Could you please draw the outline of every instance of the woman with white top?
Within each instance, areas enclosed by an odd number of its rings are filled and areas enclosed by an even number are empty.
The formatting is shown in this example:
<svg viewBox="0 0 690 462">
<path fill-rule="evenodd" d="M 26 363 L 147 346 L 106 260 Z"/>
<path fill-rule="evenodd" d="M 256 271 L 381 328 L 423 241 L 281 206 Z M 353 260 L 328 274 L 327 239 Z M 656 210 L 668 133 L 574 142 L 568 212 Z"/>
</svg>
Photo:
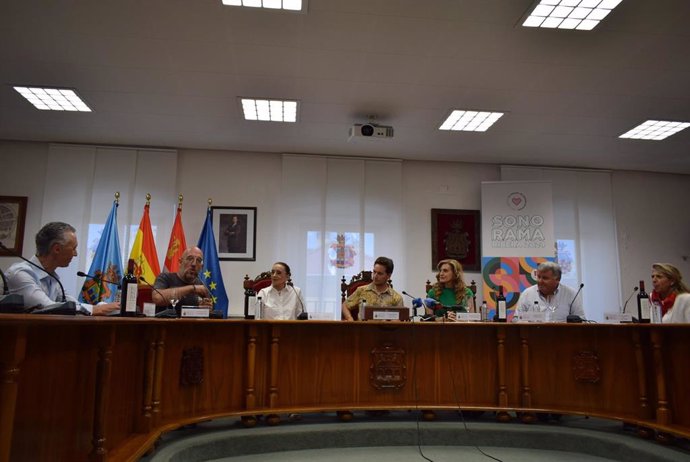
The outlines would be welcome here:
<svg viewBox="0 0 690 462">
<path fill-rule="evenodd" d="M 296 320 L 301 313 L 306 311 L 302 294 L 300 288 L 294 286 L 290 283 L 288 283 L 291 273 L 289 265 L 283 262 L 277 262 L 272 266 L 271 273 L 271 286 L 261 289 L 256 297 L 261 297 L 264 309 L 262 319 L 285 320 Z"/>
</svg>

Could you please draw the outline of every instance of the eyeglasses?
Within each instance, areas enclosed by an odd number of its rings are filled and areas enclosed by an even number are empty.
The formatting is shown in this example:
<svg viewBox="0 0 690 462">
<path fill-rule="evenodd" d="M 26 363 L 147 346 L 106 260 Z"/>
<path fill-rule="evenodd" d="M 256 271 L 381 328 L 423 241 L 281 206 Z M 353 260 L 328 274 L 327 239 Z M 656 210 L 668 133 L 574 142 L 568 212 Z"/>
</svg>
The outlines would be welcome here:
<svg viewBox="0 0 690 462">
<path fill-rule="evenodd" d="M 203 264 L 203 258 L 200 257 L 188 256 L 184 259 L 185 262 L 190 263 L 196 263 L 200 265 Z"/>
</svg>

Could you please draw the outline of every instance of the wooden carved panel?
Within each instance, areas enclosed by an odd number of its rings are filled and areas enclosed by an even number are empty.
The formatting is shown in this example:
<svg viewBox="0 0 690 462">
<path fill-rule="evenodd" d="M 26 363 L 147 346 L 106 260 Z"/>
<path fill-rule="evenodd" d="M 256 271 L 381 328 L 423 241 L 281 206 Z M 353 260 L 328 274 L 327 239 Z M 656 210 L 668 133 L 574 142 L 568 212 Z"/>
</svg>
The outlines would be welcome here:
<svg viewBox="0 0 690 462">
<path fill-rule="evenodd" d="M 584 350 L 573 354 L 572 363 L 574 379 L 576 382 L 585 383 L 598 383 L 601 379 L 601 370 L 599 364 L 598 354 L 593 351 L 588 351 Z"/>
<path fill-rule="evenodd" d="M 204 362 L 203 349 L 200 347 L 192 347 L 182 351 L 180 374 L 180 384 L 183 386 L 189 386 L 198 385 L 203 382 L 204 368 Z"/>
<path fill-rule="evenodd" d="M 405 351 L 390 344 L 384 344 L 383 346 L 374 348 L 371 353 L 370 374 L 370 383 L 372 387 L 378 390 L 391 388 L 400 389 L 404 387 L 406 383 L 406 355 Z"/>
</svg>

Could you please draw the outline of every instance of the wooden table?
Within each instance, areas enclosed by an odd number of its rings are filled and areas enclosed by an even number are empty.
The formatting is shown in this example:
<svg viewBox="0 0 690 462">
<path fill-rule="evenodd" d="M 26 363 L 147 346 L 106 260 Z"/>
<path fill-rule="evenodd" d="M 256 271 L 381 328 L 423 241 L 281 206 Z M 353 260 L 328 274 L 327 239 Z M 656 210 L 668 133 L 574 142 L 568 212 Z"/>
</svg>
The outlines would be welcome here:
<svg viewBox="0 0 690 462">
<path fill-rule="evenodd" d="M 186 424 L 224 416 L 242 416 L 246 425 L 254 424 L 253 415 L 266 414 L 272 424 L 280 422 L 279 414 L 372 409 L 443 409 L 494 410 L 499 420 L 509 420 L 513 410 L 526 422 L 532 421 L 536 412 L 571 413 L 617 419 L 636 424 L 663 437 L 670 435 L 690 437 L 690 359 L 690 325 L 660 325 L 437 323 L 205 320 L 0 315 L 0 461 L 51 460 L 135 460 L 150 448 L 162 433 Z"/>
</svg>

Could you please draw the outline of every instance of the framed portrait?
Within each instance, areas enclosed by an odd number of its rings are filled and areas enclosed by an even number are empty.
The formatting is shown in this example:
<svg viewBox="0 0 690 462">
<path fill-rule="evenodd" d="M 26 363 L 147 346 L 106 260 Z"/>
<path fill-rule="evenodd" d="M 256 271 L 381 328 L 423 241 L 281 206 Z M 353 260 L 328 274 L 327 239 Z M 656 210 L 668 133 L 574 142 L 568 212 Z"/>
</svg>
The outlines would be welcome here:
<svg viewBox="0 0 690 462">
<path fill-rule="evenodd" d="M 242 261 L 256 261 L 256 231 L 257 207 L 231 207 L 211 206 L 214 232 L 217 239 L 216 243 L 219 260 Z"/>
<path fill-rule="evenodd" d="M 477 272 L 481 271 L 480 210 L 431 209 L 432 261 L 432 269 L 436 270 L 438 262 L 445 259 L 456 259 L 461 263 L 465 271 Z"/>
<path fill-rule="evenodd" d="M 0 248 L 0 256 L 11 256 L 13 252 L 21 255 L 23 252 L 23 239 L 28 198 L 16 196 L 0 196 L 0 242 L 11 251 Z"/>
</svg>

